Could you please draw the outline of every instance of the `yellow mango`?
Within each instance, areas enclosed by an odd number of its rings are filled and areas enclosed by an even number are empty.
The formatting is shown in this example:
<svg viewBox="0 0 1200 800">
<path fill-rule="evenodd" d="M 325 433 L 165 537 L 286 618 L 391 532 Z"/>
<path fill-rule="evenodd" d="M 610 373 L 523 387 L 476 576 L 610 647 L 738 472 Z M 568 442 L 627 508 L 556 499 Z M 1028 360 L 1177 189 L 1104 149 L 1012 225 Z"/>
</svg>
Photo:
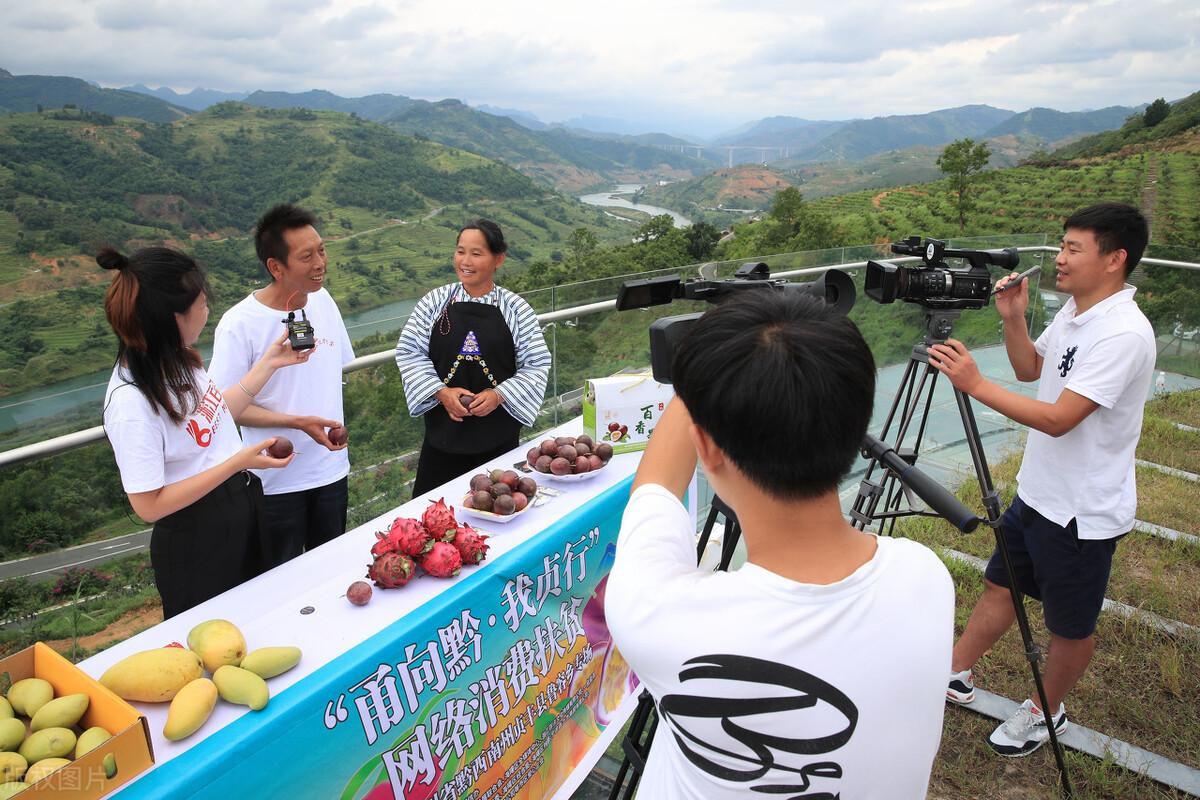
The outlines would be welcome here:
<svg viewBox="0 0 1200 800">
<path fill-rule="evenodd" d="M 212 676 L 221 698 L 231 703 L 245 705 L 256 711 L 266 706 L 269 698 L 269 691 L 265 682 L 261 677 L 254 673 L 236 666 L 228 665 L 219 668 Z"/>
<path fill-rule="evenodd" d="M 13 781 L 0 784 L 0 800 L 7 800 L 15 796 L 26 789 L 31 785 L 20 781 Z"/>
<path fill-rule="evenodd" d="M 75 758 L 77 759 L 94 749 L 105 741 L 111 738 L 111 734 L 104 728 L 99 726 L 95 726 L 84 731 L 78 738 L 75 751 Z"/>
<path fill-rule="evenodd" d="M 39 678 L 27 678 L 14 682 L 9 691 L 7 697 L 15 712 L 31 717 L 44 705 L 54 698 L 53 688 L 49 682 Z"/>
<path fill-rule="evenodd" d="M 112 779 L 117 773 L 117 765 L 114 753 L 108 753 L 104 758 L 102 763 L 105 773 L 107 779 Z"/>
<path fill-rule="evenodd" d="M 299 662 L 302 654 L 300 648 L 288 646 L 277 646 L 260 648 L 246 655 L 239 666 L 256 674 L 265 679 L 271 678 L 290 670 Z"/>
<path fill-rule="evenodd" d="M 57 727 L 70 728 L 77 724 L 80 719 L 87 710 L 89 705 L 89 698 L 87 694 L 77 693 L 55 699 L 44 705 L 33 715 L 30 726 L 31 731 L 38 731 L 46 728 Z"/>
<path fill-rule="evenodd" d="M 238 666 L 246 654 L 246 641 L 240 630 L 231 622 L 221 619 L 214 619 L 196 625 L 189 633 L 187 639 L 188 648 L 199 655 L 206 670 L 214 673 L 220 667 L 226 665 Z"/>
<path fill-rule="evenodd" d="M 199 678 L 184 686 L 171 702 L 166 723 L 163 730 L 164 737 L 172 741 L 179 741 L 193 734 L 206 722 L 215 706 L 218 696 L 217 686 L 209 679 Z"/>
<path fill-rule="evenodd" d="M 0 753 L 0 782 L 14 781 L 18 781 L 22 779 L 26 772 L 28 767 L 28 760 L 23 756 L 17 753 L 9 752 Z"/>
<path fill-rule="evenodd" d="M 46 777 L 58 769 L 71 763 L 71 760 L 67 758 L 47 758 L 32 764 L 27 771 L 23 780 L 28 784 L 32 784 Z"/>
<path fill-rule="evenodd" d="M 15 713 L 11 705 L 7 699 L 3 697 L 0 697 L 0 718 L 11 718 L 15 717 Z"/>
<path fill-rule="evenodd" d="M 199 656 L 188 650 L 176 647 L 165 647 L 133 654 L 110 667 L 100 678 L 100 683 L 124 699 L 145 702 L 168 702 L 189 682 L 202 676 L 203 670 Z"/>
<path fill-rule="evenodd" d="M 77 739 L 73 731 L 66 728 L 57 727 L 44 729 L 30 734 L 21 745 L 19 753 L 29 764 L 48 758 L 60 758 L 66 756 L 74 751 Z"/>
<path fill-rule="evenodd" d="M 26 728 L 23 721 L 13 718 L 0 719 L 0 751 L 16 751 L 26 736 Z"/>
</svg>

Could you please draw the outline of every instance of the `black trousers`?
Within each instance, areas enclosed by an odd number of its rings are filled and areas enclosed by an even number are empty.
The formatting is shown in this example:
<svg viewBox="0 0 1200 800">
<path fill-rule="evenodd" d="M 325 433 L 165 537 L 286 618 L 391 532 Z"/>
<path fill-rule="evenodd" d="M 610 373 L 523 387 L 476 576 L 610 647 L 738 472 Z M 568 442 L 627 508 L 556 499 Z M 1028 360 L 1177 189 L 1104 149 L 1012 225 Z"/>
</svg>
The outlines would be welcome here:
<svg viewBox="0 0 1200 800">
<path fill-rule="evenodd" d="M 291 493 L 265 495 L 264 500 L 264 512 L 265 524 L 263 540 L 265 566 L 270 569 L 335 538 L 345 532 L 348 502 L 348 476 L 323 486 Z"/>
<path fill-rule="evenodd" d="M 448 453 L 431 446 L 427 440 L 422 443 L 413 490 L 413 498 L 484 465 L 511 468 L 510 464 L 498 464 L 492 465 L 488 463 L 516 448 L 519 443 L 519 431 L 513 434 L 511 442 L 507 442 L 490 451 L 474 454 Z M 466 494 L 469 488 L 465 480 L 462 487 L 462 495 Z M 457 502 L 461 497 L 447 498 L 448 503 Z"/>
<path fill-rule="evenodd" d="M 194 503 L 159 520 L 154 524 L 150 547 L 151 561 L 158 590 L 163 602 L 164 618 L 170 618 L 238 585 L 262 572 L 259 537 L 262 526 L 262 491 L 260 479 L 248 472 L 239 472 Z"/>
</svg>

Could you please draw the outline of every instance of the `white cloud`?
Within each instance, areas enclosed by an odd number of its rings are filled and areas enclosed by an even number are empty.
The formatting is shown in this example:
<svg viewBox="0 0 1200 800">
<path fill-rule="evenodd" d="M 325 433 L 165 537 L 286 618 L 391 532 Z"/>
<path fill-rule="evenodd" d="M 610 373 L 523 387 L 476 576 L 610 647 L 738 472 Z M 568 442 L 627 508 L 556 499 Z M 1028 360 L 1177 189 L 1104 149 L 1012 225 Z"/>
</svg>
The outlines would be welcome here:
<svg viewBox="0 0 1200 800">
<path fill-rule="evenodd" d="M 500 3 L 470 0 L 56 0 L 53 14 L 4 3 L 0 25 L 21 33 L 8 38 L 1 66 L 14 73 L 67 74 L 115 86 L 131 83 L 239 90 L 328 90 L 349 96 L 387 92 L 429 99 L 450 97 L 531 111 L 550 121 L 586 114 L 640 120 L 647 129 L 714 131 L 764 116 L 787 115 L 832 119 L 921 112 L 974 102 L 1018 110 L 1038 105 L 1070 110 L 1180 97 L 1198 89 L 1200 10 L 1192 0 L 909 0 L 844 0 L 836 4 L 774 0 L 609 0 L 602 5 L 523 0 Z"/>
</svg>

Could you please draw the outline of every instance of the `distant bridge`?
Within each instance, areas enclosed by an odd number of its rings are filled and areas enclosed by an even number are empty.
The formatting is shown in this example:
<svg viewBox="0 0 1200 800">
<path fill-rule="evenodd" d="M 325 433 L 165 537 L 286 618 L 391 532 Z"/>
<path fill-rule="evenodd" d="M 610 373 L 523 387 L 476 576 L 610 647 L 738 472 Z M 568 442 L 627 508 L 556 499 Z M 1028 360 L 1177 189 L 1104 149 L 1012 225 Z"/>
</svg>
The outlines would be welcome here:
<svg viewBox="0 0 1200 800">
<path fill-rule="evenodd" d="M 726 158 L 728 167 L 734 167 L 734 152 L 743 150 L 750 151 L 757 151 L 759 155 L 758 162 L 766 164 L 768 153 L 775 154 L 773 160 L 780 160 L 790 157 L 790 146 L 733 145 L 703 145 L 681 144 L 660 144 L 656 147 L 673 152 L 690 155 L 700 158 L 704 151 L 726 151 Z"/>
</svg>

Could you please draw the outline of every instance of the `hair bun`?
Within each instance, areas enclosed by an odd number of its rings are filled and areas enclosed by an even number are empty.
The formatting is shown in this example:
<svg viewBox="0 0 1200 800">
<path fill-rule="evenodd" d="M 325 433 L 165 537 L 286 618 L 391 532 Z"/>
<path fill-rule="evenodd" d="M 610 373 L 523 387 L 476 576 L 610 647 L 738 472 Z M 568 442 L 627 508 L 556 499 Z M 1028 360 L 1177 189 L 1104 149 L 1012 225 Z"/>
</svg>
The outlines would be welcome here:
<svg viewBox="0 0 1200 800">
<path fill-rule="evenodd" d="M 111 247 L 105 247 L 99 251 L 96 257 L 97 262 L 103 269 L 124 269 L 129 263 L 127 257 L 121 254 L 115 249 Z"/>
</svg>

